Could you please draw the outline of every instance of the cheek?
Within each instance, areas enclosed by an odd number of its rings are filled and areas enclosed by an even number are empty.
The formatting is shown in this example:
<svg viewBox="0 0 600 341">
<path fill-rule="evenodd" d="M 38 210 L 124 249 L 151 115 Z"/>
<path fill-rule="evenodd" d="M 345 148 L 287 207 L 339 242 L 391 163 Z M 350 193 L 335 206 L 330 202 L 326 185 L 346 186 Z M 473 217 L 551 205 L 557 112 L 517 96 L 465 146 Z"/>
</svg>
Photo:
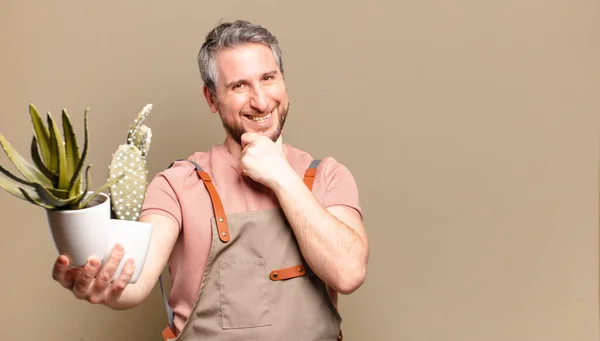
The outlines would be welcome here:
<svg viewBox="0 0 600 341">
<path fill-rule="evenodd" d="M 247 96 L 241 95 L 231 96 L 220 102 L 219 108 L 222 113 L 227 116 L 238 116 L 239 112 L 243 110 L 248 103 Z"/>
<path fill-rule="evenodd" d="M 285 86 L 275 86 L 270 89 L 269 93 L 270 97 L 278 102 L 286 102 L 287 100 L 287 94 Z"/>
</svg>

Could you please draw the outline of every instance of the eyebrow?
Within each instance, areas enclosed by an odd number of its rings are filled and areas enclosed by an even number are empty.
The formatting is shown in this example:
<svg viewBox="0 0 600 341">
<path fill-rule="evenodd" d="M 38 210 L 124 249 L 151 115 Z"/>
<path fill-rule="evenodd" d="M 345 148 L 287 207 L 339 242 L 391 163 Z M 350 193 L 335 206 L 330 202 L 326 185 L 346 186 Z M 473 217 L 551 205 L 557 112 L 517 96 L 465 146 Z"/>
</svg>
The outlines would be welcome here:
<svg viewBox="0 0 600 341">
<path fill-rule="evenodd" d="M 245 82 L 245 80 L 243 79 L 237 79 L 237 80 L 226 83 L 226 88 L 228 88 L 236 84 Z M 278 73 L 279 72 L 275 69 L 270 71 L 269 71 L 262 74 L 261 77 L 261 78 L 265 76 L 274 75 Z"/>
</svg>

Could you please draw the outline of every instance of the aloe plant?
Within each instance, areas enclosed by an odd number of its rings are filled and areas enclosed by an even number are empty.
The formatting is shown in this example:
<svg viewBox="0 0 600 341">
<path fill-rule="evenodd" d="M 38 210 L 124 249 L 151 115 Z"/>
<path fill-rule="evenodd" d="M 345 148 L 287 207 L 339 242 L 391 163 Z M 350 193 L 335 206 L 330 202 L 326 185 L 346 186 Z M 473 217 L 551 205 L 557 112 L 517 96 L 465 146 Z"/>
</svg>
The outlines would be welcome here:
<svg viewBox="0 0 600 341">
<path fill-rule="evenodd" d="M 109 189 L 113 212 L 116 218 L 126 220 L 137 220 L 144 200 L 148 180 L 147 176 L 148 172 L 146 166 L 146 158 L 151 142 L 152 132 L 150 128 L 142 124 L 152 109 L 152 104 L 147 104 L 138 114 L 130 127 L 127 136 L 127 143 L 120 145 L 113 155 L 109 170 L 109 178 L 113 178 L 124 172 L 126 173 L 125 177 L 121 180 L 114 184 Z"/>
<path fill-rule="evenodd" d="M 89 108 L 84 111 L 84 142 L 83 149 L 80 155 L 78 143 L 71 121 L 66 109 L 62 109 L 62 134 L 57 123 L 48 111 L 47 116 L 47 126 L 34 105 L 30 103 L 29 110 L 33 127 L 33 134 L 30 150 L 32 163 L 27 160 L 19 154 L 2 134 L 0 134 L 0 144 L 9 159 L 22 177 L 18 177 L 0 165 L 0 171 L 7 177 L 0 177 L 0 186 L 10 194 L 34 204 L 50 210 L 75 210 L 84 208 L 103 191 L 122 179 L 127 173 L 123 173 L 115 176 L 91 193 L 91 169 L 93 165 L 86 165 L 89 138 L 87 121 Z"/>
</svg>

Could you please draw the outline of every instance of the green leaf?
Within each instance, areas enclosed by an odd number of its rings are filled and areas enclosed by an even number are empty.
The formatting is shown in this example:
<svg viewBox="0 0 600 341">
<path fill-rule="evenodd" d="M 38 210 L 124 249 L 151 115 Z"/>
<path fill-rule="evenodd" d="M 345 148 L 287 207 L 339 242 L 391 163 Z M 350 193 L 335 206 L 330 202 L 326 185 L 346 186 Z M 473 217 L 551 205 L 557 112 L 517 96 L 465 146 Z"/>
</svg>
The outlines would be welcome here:
<svg viewBox="0 0 600 341">
<path fill-rule="evenodd" d="M 37 182 L 45 186 L 49 187 L 53 186 L 52 182 L 39 170 L 33 165 L 32 165 L 18 153 L 6 139 L 1 133 L 0 136 L 0 144 L 10 160 L 21 174 L 28 180 L 32 182 Z"/>
<path fill-rule="evenodd" d="M 41 151 L 41 154 L 46 165 L 50 164 L 52 156 L 51 150 L 49 145 L 50 141 L 50 134 L 43 121 L 39 113 L 33 104 L 30 103 L 29 110 L 31 117 L 34 130 L 35 136 L 39 142 L 39 146 Z"/>
<path fill-rule="evenodd" d="M 89 187 L 91 187 L 91 169 L 93 165 L 89 164 L 86 168 L 85 176 L 84 185 L 83 191 L 81 191 L 82 196 L 76 201 L 71 206 L 75 208 L 73 209 L 79 209 L 84 207 L 80 205 L 82 200 L 84 200 L 87 194 Z"/>
<path fill-rule="evenodd" d="M 32 160 L 37 167 L 52 183 L 56 183 L 58 176 L 50 171 L 43 162 L 40 155 L 37 140 L 35 136 L 32 139 L 31 148 L 30 146 Z"/>
<path fill-rule="evenodd" d="M 37 205 L 50 210 L 56 209 L 55 208 L 44 203 L 37 197 L 27 192 L 21 188 L 19 188 L 25 199 L 26 200 L 35 205 Z"/>
<path fill-rule="evenodd" d="M 32 186 L 32 183 L 28 181 L 22 179 L 13 174 L 5 168 L 4 167 L 0 165 L 0 172 L 4 174 L 9 178 L 14 181 L 25 185 Z"/>
<path fill-rule="evenodd" d="M 71 179 L 79 162 L 79 150 L 75 134 L 70 118 L 65 108 L 62 112 L 62 120 L 64 136 L 66 157 L 67 161 L 67 172 L 69 180 Z"/>
<path fill-rule="evenodd" d="M 58 127 L 53 119 L 49 113 L 48 118 L 48 124 L 50 131 L 51 140 L 56 146 L 52 148 L 57 151 L 56 155 L 58 160 L 58 183 L 56 187 L 60 189 L 69 189 L 69 175 L 67 172 L 67 162 L 64 142 L 60 131 Z"/>
<path fill-rule="evenodd" d="M 25 196 L 22 194 L 21 189 L 16 183 L 5 178 L 1 177 L 0 178 L 0 187 L 7 191 L 9 193 L 21 199 L 26 200 Z"/>
<path fill-rule="evenodd" d="M 69 185 L 69 192 L 73 195 L 79 193 L 81 190 L 81 183 L 80 179 L 82 175 L 84 165 L 87 158 L 88 146 L 88 124 L 87 122 L 88 118 L 88 114 L 89 108 L 86 108 L 84 115 L 84 145 L 82 153 L 78 163 L 75 169 Z"/>
<path fill-rule="evenodd" d="M 59 189 L 51 188 L 46 188 L 46 190 L 56 197 L 62 199 L 66 199 L 74 197 L 71 195 L 70 194 L 68 190 Z"/>
<path fill-rule="evenodd" d="M 50 206 L 58 208 L 62 208 L 67 207 L 79 199 L 77 196 L 69 198 L 64 198 L 66 199 L 59 198 L 52 194 L 49 190 L 38 184 L 34 184 L 34 187 L 41 201 Z"/>
<path fill-rule="evenodd" d="M 21 184 L 31 187 L 34 187 L 37 183 L 24 180 L 16 176 L 6 169 L 4 167 L 0 166 L 0 172 L 4 174 L 10 179 Z M 57 189 L 51 187 L 46 189 L 55 196 L 65 199 L 69 197 L 69 193 L 67 190 L 63 190 Z M 41 186 L 43 185 L 39 184 L 37 184 Z"/>
<path fill-rule="evenodd" d="M 51 128 L 52 124 L 51 123 L 52 120 L 50 112 L 47 113 L 47 118 L 49 130 L 49 144 L 48 142 L 50 153 L 50 162 L 47 164 L 50 170 L 58 176 L 59 170 L 58 143 L 57 145 L 56 137 Z M 55 184 L 56 188 L 58 185 L 58 181 L 56 181 Z"/>
</svg>

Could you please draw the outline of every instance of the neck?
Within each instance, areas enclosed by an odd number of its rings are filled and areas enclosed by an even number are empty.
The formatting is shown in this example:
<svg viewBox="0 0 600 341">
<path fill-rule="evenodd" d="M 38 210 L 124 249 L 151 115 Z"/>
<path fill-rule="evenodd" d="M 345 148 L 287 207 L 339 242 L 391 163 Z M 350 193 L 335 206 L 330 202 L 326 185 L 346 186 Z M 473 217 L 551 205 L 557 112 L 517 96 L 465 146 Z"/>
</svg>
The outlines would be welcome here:
<svg viewBox="0 0 600 341">
<path fill-rule="evenodd" d="M 233 156 L 237 159 L 241 159 L 242 149 L 241 145 L 236 142 L 228 133 L 227 135 L 224 144 L 225 149 Z"/>
</svg>

